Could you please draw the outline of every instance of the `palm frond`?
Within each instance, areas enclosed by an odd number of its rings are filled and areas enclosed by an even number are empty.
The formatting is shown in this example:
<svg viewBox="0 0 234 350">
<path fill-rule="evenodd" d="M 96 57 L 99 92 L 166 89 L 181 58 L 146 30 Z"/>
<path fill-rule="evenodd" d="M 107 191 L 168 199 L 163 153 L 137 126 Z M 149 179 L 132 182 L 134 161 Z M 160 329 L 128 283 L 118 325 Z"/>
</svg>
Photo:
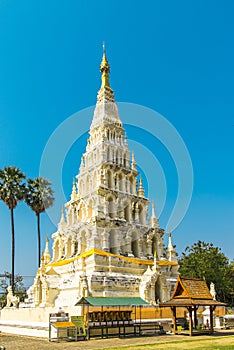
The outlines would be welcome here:
<svg viewBox="0 0 234 350">
<path fill-rule="evenodd" d="M 0 169 L 0 200 L 1 200 L 7 205 L 9 209 L 13 209 L 16 207 L 18 202 L 24 199 L 26 189 L 24 181 L 26 177 L 24 173 L 20 170 L 20 168 L 10 166 L 8 167 L 3 168 L 5 169 Z"/>
<path fill-rule="evenodd" d="M 25 200 L 27 204 L 37 215 L 43 212 L 54 204 L 54 197 L 53 195 L 54 193 L 51 187 L 51 183 L 50 181 L 46 179 L 41 177 L 38 177 L 34 179 L 28 179 L 27 183 L 28 182 L 26 191 Z"/>
</svg>

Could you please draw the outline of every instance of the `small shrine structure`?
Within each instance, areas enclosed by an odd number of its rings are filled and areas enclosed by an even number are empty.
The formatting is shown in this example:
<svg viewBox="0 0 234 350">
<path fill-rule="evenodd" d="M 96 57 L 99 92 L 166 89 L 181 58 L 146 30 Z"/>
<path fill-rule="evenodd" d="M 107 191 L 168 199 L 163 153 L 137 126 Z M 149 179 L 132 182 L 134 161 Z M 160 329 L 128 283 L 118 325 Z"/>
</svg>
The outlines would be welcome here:
<svg viewBox="0 0 234 350">
<path fill-rule="evenodd" d="M 180 333 L 177 326 L 177 315 L 176 311 L 178 307 L 182 307 L 188 309 L 189 319 L 189 335 L 191 336 L 199 333 L 213 333 L 214 329 L 213 320 L 213 312 L 217 306 L 225 306 L 226 304 L 213 299 L 205 280 L 198 279 L 194 279 L 182 278 L 179 274 L 177 281 L 171 300 L 161 303 L 160 302 L 160 306 L 166 307 L 170 307 L 172 311 L 173 315 L 173 323 L 174 333 L 176 334 Z M 197 317 L 197 311 L 199 307 L 208 307 L 210 312 L 209 326 L 205 327 L 201 330 L 198 324 Z"/>
</svg>

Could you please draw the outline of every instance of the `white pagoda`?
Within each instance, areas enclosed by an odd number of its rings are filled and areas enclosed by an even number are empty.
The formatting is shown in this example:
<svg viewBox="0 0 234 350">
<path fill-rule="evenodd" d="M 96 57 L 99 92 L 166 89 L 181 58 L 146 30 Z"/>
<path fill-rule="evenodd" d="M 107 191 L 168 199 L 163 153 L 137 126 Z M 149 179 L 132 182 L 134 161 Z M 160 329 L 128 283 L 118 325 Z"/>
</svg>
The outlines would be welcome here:
<svg viewBox="0 0 234 350">
<path fill-rule="evenodd" d="M 129 150 L 124 130 L 114 98 L 114 93 L 109 83 L 110 68 L 104 51 L 100 67 L 102 84 L 99 92 L 85 152 L 82 157 L 79 172 L 74 181 L 70 200 L 66 203 L 56 232 L 52 235 L 53 243 L 53 254 L 51 259 L 47 239 L 46 248 L 41 260 L 41 266 L 29 291 L 28 304 L 34 307 L 70 307 L 75 305 L 78 299 L 83 296 L 104 297 L 141 297 L 152 304 L 169 299 L 177 279 L 178 271 L 178 264 L 170 233 L 167 249 L 163 243 L 164 230 L 160 228 L 152 204 L 152 211 L 151 218 L 147 219 L 149 202 L 145 195 L 142 179 L 137 180 L 138 174 L 134 157 Z"/>
</svg>

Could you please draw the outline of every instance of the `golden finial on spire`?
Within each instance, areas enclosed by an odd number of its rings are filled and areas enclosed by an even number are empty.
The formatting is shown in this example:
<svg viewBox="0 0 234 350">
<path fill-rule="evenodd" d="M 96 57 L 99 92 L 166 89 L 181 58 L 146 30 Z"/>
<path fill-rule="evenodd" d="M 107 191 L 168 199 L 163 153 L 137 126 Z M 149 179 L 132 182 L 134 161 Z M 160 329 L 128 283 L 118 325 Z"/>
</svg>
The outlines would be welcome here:
<svg viewBox="0 0 234 350">
<path fill-rule="evenodd" d="M 144 197 L 145 193 L 142 182 L 142 177 L 140 177 L 140 181 L 138 189 L 138 196 L 143 197 Z"/>
<path fill-rule="evenodd" d="M 106 57 L 106 53 L 105 44 L 103 41 L 103 54 L 102 61 L 100 66 L 100 70 L 102 74 L 101 80 L 102 78 L 102 84 L 101 88 L 106 87 L 106 86 L 110 87 L 109 81 L 109 77 L 110 67 Z"/>
<path fill-rule="evenodd" d="M 110 67 L 108 61 L 106 57 L 106 51 L 105 44 L 103 41 L 103 55 L 102 60 L 100 66 L 100 72 L 102 73 L 101 80 L 102 81 L 100 90 L 98 92 L 98 103 L 101 102 L 105 101 L 106 102 L 114 102 L 114 93 L 110 86 L 109 79 Z"/>
<path fill-rule="evenodd" d="M 110 71 L 110 67 L 106 57 L 106 51 L 104 41 L 103 44 L 103 54 L 102 61 L 100 67 L 100 71 L 103 73 L 105 70 L 108 74 Z"/>
</svg>

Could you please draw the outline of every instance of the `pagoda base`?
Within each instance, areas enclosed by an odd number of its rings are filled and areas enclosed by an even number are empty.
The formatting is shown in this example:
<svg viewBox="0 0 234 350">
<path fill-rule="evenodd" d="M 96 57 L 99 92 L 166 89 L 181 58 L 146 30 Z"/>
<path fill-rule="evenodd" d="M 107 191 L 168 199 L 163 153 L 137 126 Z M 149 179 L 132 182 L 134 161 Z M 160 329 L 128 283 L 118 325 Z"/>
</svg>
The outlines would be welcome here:
<svg viewBox="0 0 234 350">
<path fill-rule="evenodd" d="M 32 325 L 35 327 L 48 327 L 49 323 L 49 313 L 56 313 L 59 311 L 58 307 L 21 307 L 17 308 L 13 307 L 6 307 L 1 310 L 0 317 L 0 330 L 2 330 L 1 327 L 7 324 L 9 325 L 17 325 L 28 326 Z M 63 311 L 67 313 L 71 316 L 75 315 L 76 316 L 81 315 L 81 309 L 80 305 L 75 307 L 63 307 Z"/>
</svg>

